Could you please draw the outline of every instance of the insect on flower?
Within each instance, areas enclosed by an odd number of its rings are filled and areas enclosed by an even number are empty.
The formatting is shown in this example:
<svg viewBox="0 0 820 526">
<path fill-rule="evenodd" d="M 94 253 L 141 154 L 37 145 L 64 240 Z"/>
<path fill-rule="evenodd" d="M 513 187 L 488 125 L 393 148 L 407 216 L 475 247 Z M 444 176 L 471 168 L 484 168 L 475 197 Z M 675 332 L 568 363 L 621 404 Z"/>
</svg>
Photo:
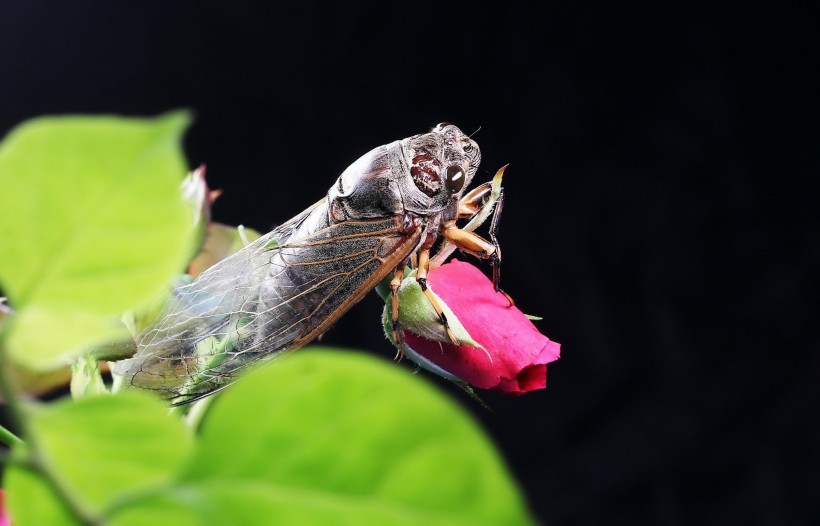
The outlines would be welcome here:
<svg viewBox="0 0 820 526">
<path fill-rule="evenodd" d="M 464 194 L 482 159 L 478 145 L 453 124 L 441 123 L 429 132 L 374 148 L 347 168 L 319 202 L 199 275 L 193 282 L 177 288 L 157 320 L 136 337 L 137 351 L 133 358 L 119 362 L 114 371 L 124 377 L 124 385 L 156 390 L 177 404 L 191 402 L 225 387 L 247 366 L 299 348 L 319 336 L 391 272 L 393 334 L 398 336 L 398 288 L 411 256 L 415 256 L 418 281 L 447 329 L 447 319 L 426 284 L 431 248 L 440 236 L 466 253 L 492 261 L 496 286 L 501 254 L 493 233 L 491 242 L 456 226 L 456 219 L 472 217 L 482 209 L 492 189 L 489 181 Z M 448 329 L 448 333 L 455 344 L 459 343 Z"/>
</svg>

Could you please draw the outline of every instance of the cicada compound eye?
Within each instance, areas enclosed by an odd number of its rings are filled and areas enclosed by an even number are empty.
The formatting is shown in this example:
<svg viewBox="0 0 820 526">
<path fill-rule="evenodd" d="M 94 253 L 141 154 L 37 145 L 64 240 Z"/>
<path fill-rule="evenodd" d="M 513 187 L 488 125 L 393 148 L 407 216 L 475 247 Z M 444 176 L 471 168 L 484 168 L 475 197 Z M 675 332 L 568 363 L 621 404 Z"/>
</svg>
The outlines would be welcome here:
<svg viewBox="0 0 820 526">
<path fill-rule="evenodd" d="M 464 170 L 459 165 L 452 165 L 447 168 L 445 175 L 445 185 L 451 194 L 455 194 L 462 190 L 466 178 Z"/>
</svg>

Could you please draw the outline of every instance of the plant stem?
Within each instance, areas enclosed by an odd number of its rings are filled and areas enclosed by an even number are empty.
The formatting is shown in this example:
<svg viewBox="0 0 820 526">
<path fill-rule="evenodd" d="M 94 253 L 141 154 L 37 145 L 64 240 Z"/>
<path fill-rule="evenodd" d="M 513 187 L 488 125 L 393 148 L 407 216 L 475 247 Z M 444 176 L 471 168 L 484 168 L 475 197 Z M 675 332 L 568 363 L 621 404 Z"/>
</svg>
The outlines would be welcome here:
<svg viewBox="0 0 820 526">
<path fill-rule="evenodd" d="M 16 446 L 24 443 L 22 440 L 4 426 L 0 425 L 0 442 L 1 442 L 9 446 Z"/>
<path fill-rule="evenodd" d="M 16 390 L 13 384 L 13 380 L 8 373 L 10 366 L 10 360 L 7 355 L 5 345 L 8 323 L 4 319 L 0 324 L 0 393 L 8 409 L 11 419 L 19 426 L 23 436 L 27 436 L 25 423 Z M 22 440 L 10 433 L 18 442 L 22 442 Z"/>
<path fill-rule="evenodd" d="M 83 524 L 93 526 L 102 523 L 101 518 L 96 517 L 86 510 L 82 504 L 78 502 L 73 493 L 63 486 L 50 472 L 46 463 L 42 461 L 36 438 L 29 430 L 25 414 L 12 378 L 8 373 L 11 361 L 7 354 L 5 344 L 8 324 L 0 321 L 0 394 L 9 410 L 11 418 L 17 423 L 26 439 L 26 444 L 28 448 L 26 460 L 18 461 L 32 469 L 36 470 L 51 487 L 55 495 L 66 508 Z M 20 439 L 3 428 L 1 428 L 17 440 L 19 444 L 25 443 Z"/>
</svg>

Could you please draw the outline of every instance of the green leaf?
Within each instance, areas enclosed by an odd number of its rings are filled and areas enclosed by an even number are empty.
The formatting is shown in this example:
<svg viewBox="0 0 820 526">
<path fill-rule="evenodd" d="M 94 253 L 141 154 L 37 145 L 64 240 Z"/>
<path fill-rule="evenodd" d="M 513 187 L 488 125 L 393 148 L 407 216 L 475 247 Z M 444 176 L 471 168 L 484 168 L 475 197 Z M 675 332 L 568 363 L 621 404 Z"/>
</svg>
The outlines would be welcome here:
<svg viewBox="0 0 820 526">
<path fill-rule="evenodd" d="M 241 524 L 230 519 L 223 522 L 217 521 L 211 513 L 207 501 L 199 502 L 198 499 L 203 499 L 203 496 L 186 489 L 184 492 L 175 493 L 171 490 L 132 503 L 117 510 L 106 524 L 112 526 L 200 526 L 210 524 Z"/>
<path fill-rule="evenodd" d="M 36 439 L 39 463 L 61 487 L 68 488 L 78 505 L 92 515 L 100 515 L 108 506 L 170 482 L 188 460 L 192 447 L 192 437 L 181 421 L 170 416 L 165 405 L 144 393 L 127 393 L 122 395 L 85 398 L 75 403 L 65 400 L 33 412 L 30 417 L 29 431 Z M 10 495 L 24 494 L 26 489 L 15 487 L 13 478 L 6 487 Z"/>
<path fill-rule="evenodd" d="M 80 523 L 63 504 L 42 476 L 28 467 L 13 462 L 6 469 L 4 476 L 3 485 L 6 490 L 5 496 L 9 512 L 15 526 L 63 525 L 68 526 Z"/>
<path fill-rule="evenodd" d="M 431 513 L 423 507 L 411 507 L 369 498 L 346 495 L 335 495 L 322 491 L 269 484 L 254 480 L 215 480 L 191 483 L 182 490 L 165 491 L 121 510 L 113 518 L 111 524 L 117 526 L 166 525 L 189 524 L 240 524 L 246 526 L 267 526 L 273 524 L 354 526 L 371 525 L 412 526 L 423 525 L 472 526 L 489 522 L 476 522 L 474 517 L 461 516 L 458 511 L 436 511 Z"/>
<path fill-rule="evenodd" d="M 52 367 L 84 348 L 124 333 L 124 328 L 110 320 L 124 310 L 146 303 L 164 291 L 171 276 L 182 269 L 191 248 L 192 227 L 190 213 L 180 196 L 179 184 L 185 175 L 185 163 L 180 147 L 180 138 L 189 121 L 187 113 L 177 112 L 154 119 L 132 119 L 109 117 L 50 117 L 28 121 L 11 132 L 0 145 L 0 223 L 7 228 L 0 237 L 0 282 L 16 312 L 7 342 L 11 354 L 18 362 L 40 369 Z"/>
<path fill-rule="evenodd" d="M 427 384 L 392 364 L 360 354 L 309 349 L 283 359 L 243 380 L 221 397 L 204 420 L 198 449 L 177 496 L 163 495 L 165 506 L 169 498 L 182 506 L 188 498 L 192 506 L 207 505 L 209 517 L 246 524 L 288 523 L 293 524 L 531 524 L 515 485 L 493 447 L 470 416 Z"/>
</svg>

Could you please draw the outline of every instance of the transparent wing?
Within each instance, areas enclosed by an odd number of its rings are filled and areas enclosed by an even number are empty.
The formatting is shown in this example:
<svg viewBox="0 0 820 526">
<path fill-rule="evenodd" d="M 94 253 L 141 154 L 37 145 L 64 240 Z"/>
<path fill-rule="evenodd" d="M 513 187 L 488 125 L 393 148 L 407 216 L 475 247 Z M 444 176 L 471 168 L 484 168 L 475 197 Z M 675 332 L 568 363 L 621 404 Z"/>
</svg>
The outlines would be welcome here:
<svg viewBox="0 0 820 526">
<path fill-rule="evenodd" d="M 409 255 L 418 245 L 421 233 L 403 234 L 397 218 L 330 224 L 324 200 L 202 273 L 194 282 L 176 289 L 163 314 L 136 338 L 138 350 L 135 357 L 117 365 L 116 372 L 123 375 L 127 385 L 156 390 L 178 403 L 184 403 L 207 395 L 227 385 L 248 365 L 300 347 L 318 336 Z"/>
</svg>

